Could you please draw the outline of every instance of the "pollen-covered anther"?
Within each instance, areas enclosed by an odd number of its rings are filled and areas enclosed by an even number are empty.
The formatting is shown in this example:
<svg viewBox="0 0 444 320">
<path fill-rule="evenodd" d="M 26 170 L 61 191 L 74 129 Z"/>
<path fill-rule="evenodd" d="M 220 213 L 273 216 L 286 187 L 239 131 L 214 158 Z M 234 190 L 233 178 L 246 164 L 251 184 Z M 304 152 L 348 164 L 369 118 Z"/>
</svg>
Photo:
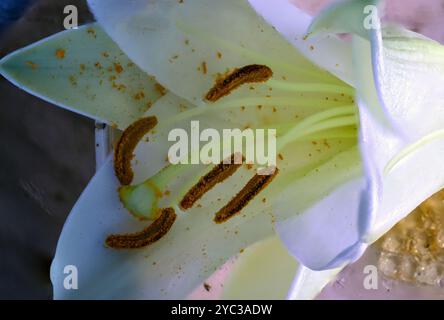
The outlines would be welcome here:
<svg viewBox="0 0 444 320">
<path fill-rule="evenodd" d="M 183 198 L 180 203 L 180 207 L 185 210 L 190 209 L 201 197 L 215 186 L 215 185 L 224 181 L 235 173 L 242 165 L 244 159 L 241 155 L 233 154 L 228 162 L 224 161 L 216 166 L 208 173 L 199 180 L 197 184 L 192 187 L 186 194 Z M 240 161 L 236 161 L 238 157 Z"/>
<path fill-rule="evenodd" d="M 133 153 L 139 141 L 151 130 L 157 125 L 157 117 L 146 117 L 138 120 L 129 126 L 123 133 L 116 146 L 114 156 L 114 169 L 117 177 L 122 185 L 129 185 L 132 181 L 134 175 L 131 166 L 131 161 L 133 157 Z"/>
<path fill-rule="evenodd" d="M 251 179 L 248 182 L 238 194 L 230 200 L 230 202 L 218 211 L 215 216 L 214 221 L 219 224 L 224 222 L 228 220 L 238 213 L 265 188 L 274 178 L 278 173 L 279 170 L 277 168 L 273 168 L 270 172 L 271 174 L 267 175 L 263 175 L 257 174 Z"/>
<path fill-rule="evenodd" d="M 249 83 L 257 83 L 264 82 L 268 80 L 273 76 L 273 72 L 268 66 L 262 65 L 252 64 L 254 65 L 248 65 L 241 68 L 237 68 L 233 71 L 225 76 L 217 80 L 215 85 L 211 88 L 207 94 L 206 93 L 205 99 L 211 102 L 215 102 L 221 98 L 229 94 L 234 90 L 244 84 Z"/>
<path fill-rule="evenodd" d="M 136 233 L 119 235 L 112 235 L 108 236 L 105 243 L 108 247 L 116 249 L 133 249 L 142 248 L 147 246 L 157 241 L 167 234 L 170 229 L 175 221 L 177 216 L 173 208 L 167 208 L 162 210 L 160 215 L 155 221 L 142 231 Z"/>
</svg>

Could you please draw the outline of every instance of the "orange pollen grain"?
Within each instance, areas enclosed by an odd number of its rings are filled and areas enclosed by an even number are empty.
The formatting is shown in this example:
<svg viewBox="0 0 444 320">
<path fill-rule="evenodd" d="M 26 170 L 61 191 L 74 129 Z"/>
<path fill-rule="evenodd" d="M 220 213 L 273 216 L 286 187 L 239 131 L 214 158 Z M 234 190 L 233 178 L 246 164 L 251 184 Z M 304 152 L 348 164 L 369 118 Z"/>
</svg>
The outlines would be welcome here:
<svg viewBox="0 0 444 320">
<path fill-rule="evenodd" d="M 57 49 L 55 53 L 56 57 L 59 59 L 64 59 L 65 57 L 66 52 L 65 51 L 64 49 Z"/>
<path fill-rule="evenodd" d="M 155 86 L 155 90 L 162 96 L 164 96 L 167 92 L 168 91 L 164 88 L 166 87 L 164 87 L 158 83 L 156 83 Z"/>
<path fill-rule="evenodd" d="M 114 63 L 114 68 L 116 72 L 120 74 L 121 73 L 123 72 L 123 66 L 122 68 L 121 64 L 117 63 Z"/>
<path fill-rule="evenodd" d="M 32 70 L 36 70 L 38 67 L 39 66 L 35 63 L 31 61 L 27 61 L 26 64 L 31 67 Z"/>
</svg>

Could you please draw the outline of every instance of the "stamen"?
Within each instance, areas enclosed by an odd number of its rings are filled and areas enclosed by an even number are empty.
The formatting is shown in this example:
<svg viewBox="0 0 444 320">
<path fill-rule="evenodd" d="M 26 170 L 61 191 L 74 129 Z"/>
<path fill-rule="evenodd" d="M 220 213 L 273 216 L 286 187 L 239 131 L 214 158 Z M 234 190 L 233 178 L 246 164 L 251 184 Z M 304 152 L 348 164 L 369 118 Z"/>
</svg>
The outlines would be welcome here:
<svg viewBox="0 0 444 320">
<path fill-rule="evenodd" d="M 251 65 L 245 66 L 239 69 L 236 69 L 225 77 L 218 80 L 213 88 L 206 94 L 205 99 L 209 101 L 214 102 L 227 95 L 240 86 L 246 83 L 255 83 L 264 82 L 271 78 L 273 74 L 272 70 L 268 67 L 264 65 L 255 65 Z"/>
<path fill-rule="evenodd" d="M 233 154 L 231 158 L 230 164 L 226 164 L 223 162 L 219 164 L 215 167 L 208 173 L 199 180 L 197 184 L 192 187 L 186 194 L 183 198 L 180 203 L 180 207 L 185 210 L 189 209 L 207 192 L 212 189 L 215 185 L 224 181 L 235 173 L 242 165 L 243 160 L 239 165 L 235 160 L 237 155 Z"/>
<path fill-rule="evenodd" d="M 152 129 L 157 125 L 157 117 L 147 117 L 138 120 L 129 126 L 123 133 L 116 146 L 114 157 L 114 167 L 116 175 L 122 185 L 129 185 L 133 178 L 133 172 L 131 166 L 131 161 L 133 157 L 133 152 L 140 140 Z"/>
<path fill-rule="evenodd" d="M 107 237 L 106 241 L 106 245 L 111 248 L 116 249 L 132 249 L 141 248 L 149 245 L 157 241 L 163 237 L 170 229 L 175 221 L 177 216 L 173 208 L 167 208 L 162 210 L 161 215 L 155 221 L 142 231 L 136 233 L 123 235 L 111 235 Z"/>
<path fill-rule="evenodd" d="M 266 187 L 274 178 L 278 173 L 279 170 L 276 167 L 273 174 L 267 175 L 260 175 L 256 174 L 244 187 L 230 202 L 217 212 L 215 216 L 214 221 L 219 224 L 224 222 L 228 220 L 238 213 Z"/>
</svg>

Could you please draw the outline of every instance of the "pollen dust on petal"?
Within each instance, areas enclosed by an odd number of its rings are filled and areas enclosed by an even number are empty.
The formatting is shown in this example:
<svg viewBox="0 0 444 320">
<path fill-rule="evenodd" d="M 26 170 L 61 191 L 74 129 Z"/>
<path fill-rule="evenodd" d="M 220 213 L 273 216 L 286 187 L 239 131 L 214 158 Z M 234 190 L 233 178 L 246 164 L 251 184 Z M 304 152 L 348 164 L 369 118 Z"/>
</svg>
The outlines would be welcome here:
<svg viewBox="0 0 444 320">
<path fill-rule="evenodd" d="M 63 49 L 57 49 L 55 53 L 55 56 L 59 59 L 64 59 L 66 54 L 66 51 Z"/>
</svg>

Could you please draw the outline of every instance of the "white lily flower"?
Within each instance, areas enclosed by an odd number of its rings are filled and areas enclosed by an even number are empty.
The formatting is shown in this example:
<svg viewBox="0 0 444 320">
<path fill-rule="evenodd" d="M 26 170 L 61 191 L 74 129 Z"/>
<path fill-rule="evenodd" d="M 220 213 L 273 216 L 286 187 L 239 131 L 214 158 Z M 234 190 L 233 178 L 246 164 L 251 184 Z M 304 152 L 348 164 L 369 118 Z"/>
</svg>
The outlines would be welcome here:
<svg viewBox="0 0 444 320">
<path fill-rule="evenodd" d="M 119 200 L 112 158 L 101 168 L 85 190 L 70 214 L 59 241 L 51 272 L 55 298 L 185 298 L 227 260 L 255 243 L 254 254 L 242 255 L 225 296 L 233 298 L 243 285 L 260 293 L 272 287 L 274 296 L 284 297 L 298 266 L 297 261 L 316 272 L 301 267 L 288 298 L 312 298 L 343 266 L 359 257 L 367 246 L 444 185 L 444 173 L 439 170 L 444 153 L 444 103 L 440 84 L 444 83 L 444 50 L 442 46 L 417 34 L 395 28 L 366 30 L 362 28 L 365 6 L 376 4 L 372 1 L 346 1 L 325 11 L 313 21 L 286 0 L 223 0 L 132 0 L 90 0 L 89 4 L 99 23 L 59 34 L 4 58 L 0 65 L 2 74 L 23 89 L 61 106 L 117 126 L 123 129 L 142 116 L 155 116 L 160 124 L 149 136 L 149 143 L 140 143 L 135 152 L 134 174 L 136 184 L 154 177 L 172 195 L 159 200 L 173 204 L 177 194 L 195 178 L 195 169 L 180 169 L 172 175 L 163 175 L 168 148 L 167 135 L 171 128 L 188 128 L 191 120 L 200 120 L 203 126 L 215 128 L 278 128 L 279 175 L 236 216 L 222 224 L 213 223 L 214 214 L 251 178 L 251 172 L 245 168 L 206 194 L 196 206 L 184 213 L 180 211 L 170 230 L 163 238 L 143 249 L 131 250 L 114 250 L 103 245 L 108 234 L 141 230 L 141 223 L 130 216 Z M 213 104 L 203 99 L 218 75 L 232 69 L 253 64 L 267 65 L 273 72 L 273 77 L 265 83 L 243 86 Z M 64 290 L 65 265 L 75 265 L 79 272 L 79 290 Z M 332 36 L 316 36 L 321 32 L 353 32 L 353 41 L 345 42 Z M 276 231 L 291 256 L 282 251 L 273 259 L 262 259 L 279 248 Z M 263 271 L 275 278 L 251 282 L 251 273 Z M 169 90 L 163 93 L 156 81 Z M 310 38 L 304 37 L 311 24 Z M 355 132 L 358 125 L 359 141 Z"/>
</svg>

